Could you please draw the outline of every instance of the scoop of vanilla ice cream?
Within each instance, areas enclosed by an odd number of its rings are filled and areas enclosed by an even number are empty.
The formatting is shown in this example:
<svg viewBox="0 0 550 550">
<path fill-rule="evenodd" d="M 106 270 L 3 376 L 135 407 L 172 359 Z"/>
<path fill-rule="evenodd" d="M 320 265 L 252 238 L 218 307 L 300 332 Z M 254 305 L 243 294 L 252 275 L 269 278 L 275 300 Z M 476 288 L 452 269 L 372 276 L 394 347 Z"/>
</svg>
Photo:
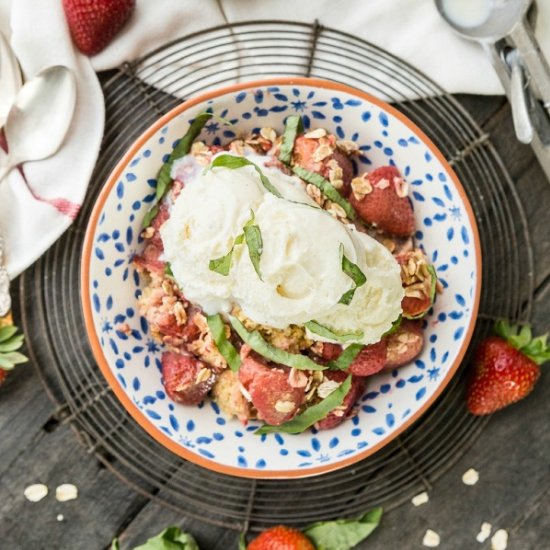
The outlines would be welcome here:
<svg viewBox="0 0 550 550">
<path fill-rule="evenodd" d="M 284 174 L 280 169 L 266 165 L 271 157 L 261 155 L 247 151 L 245 155 L 247 159 L 259 166 L 264 174 L 268 178 L 270 182 L 282 196 L 282 198 L 292 201 L 311 205 L 320 209 L 316 202 L 305 192 L 303 183 L 297 176 Z"/>
<path fill-rule="evenodd" d="M 292 202 L 267 194 L 256 213 L 255 222 L 260 227 L 263 243 L 263 249 L 260 262 L 261 280 L 255 271 L 248 253 L 242 253 L 238 261 L 234 297 L 248 317 L 257 322 L 282 329 L 290 324 L 303 324 L 331 308 L 352 285 L 352 280 L 341 270 L 340 244 L 343 244 L 349 255 L 354 259 L 355 253 L 353 242 L 345 226 L 323 210 Z"/>
<path fill-rule="evenodd" d="M 357 253 L 357 264 L 366 276 L 366 283 L 357 289 L 350 305 L 336 304 L 314 320 L 338 332 L 347 333 L 362 330 L 364 335 L 358 342 L 365 344 L 370 344 L 378 342 L 384 333 L 392 327 L 392 323 L 398 318 L 402 311 L 401 302 L 404 295 L 400 273 L 400 268 L 395 259 L 385 247 L 373 238 L 349 225 L 348 229 L 354 243 Z M 332 341 L 327 339 L 314 335 L 317 340 Z"/>
<path fill-rule="evenodd" d="M 335 332 L 352 333 L 362 331 L 363 335 L 357 342 L 368 344 L 377 342 L 401 313 L 402 290 L 399 266 L 389 251 L 375 240 L 351 226 L 346 226 L 318 207 L 306 193 L 303 183 L 297 178 L 265 166 L 266 158 L 248 153 L 247 158 L 259 166 L 284 198 L 279 198 L 266 190 L 253 166 L 234 169 L 220 167 L 204 172 L 186 168 L 185 185 L 172 207 L 170 217 L 160 230 L 166 259 L 170 264 L 175 278 L 187 299 L 201 306 L 207 314 L 228 311 L 237 304 L 252 321 L 278 328 L 314 320 Z M 246 243 L 233 246 L 253 214 L 261 233 L 262 246 L 259 278 L 250 259 Z M 349 306 L 338 303 L 343 294 L 353 287 L 353 281 L 342 269 L 342 247 L 347 258 L 360 267 L 368 281 L 357 289 Z M 225 276 L 209 269 L 210 261 L 225 255 L 234 247 L 229 275 Z M 315 334 L 308 334 L 315 340 L 332 341 Z"/>
<path fill-rule="evenodd" d="M 235 171 L 222 168 L 217 168 L 199 174 L 194 180 L 187 180 L 183 189 L 173 205 L 169 218 L 160 231 L 164 246 L 165 259 L 170 263 L 172 271 L 186 298 L 201 305 L 207 313 L 213 313 L 230 308 L 233 287 L 237 273 L 232 268 L 227 277 L 209 269 L 209 261 L 223 256 L 230 251 L 237 236 L 242 233 L 243 227 L 263 200 L 264 191 L 252 168 Z"/>
</svg>

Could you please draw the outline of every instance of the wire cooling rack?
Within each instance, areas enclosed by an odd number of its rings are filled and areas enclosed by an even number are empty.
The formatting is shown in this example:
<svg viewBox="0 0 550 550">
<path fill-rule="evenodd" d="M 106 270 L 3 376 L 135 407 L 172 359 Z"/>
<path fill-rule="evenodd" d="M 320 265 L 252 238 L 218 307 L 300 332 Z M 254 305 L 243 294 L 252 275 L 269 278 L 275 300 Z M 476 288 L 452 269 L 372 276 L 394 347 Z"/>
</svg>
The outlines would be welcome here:
<svg viewBox="0 0 550 550">
<path fill-rule="evenodd" d="M 483 281 L 479 320 L 472 343 L 485 336 L 494 317 L 525 321 L 530 317 L 533 293 L 533 257 L 525 217 L 512 183 L 488 136 L 480 129 L 458 103 L 422 73 L 388 53 L 358 38 L 323 26 L 288 22 L 263 21 L 221 26 L 181 38 L 122 68 L 103 80 L 106 108 L 106 129 L 101 152 L 81 214 L 64 236 L 20 279 L 22 317 L 35 365 L 57 407 L 57 418 L 72 425 L 81 443 L 115 474 L 142 493 L 188 517 L 233 529 L 259 529 L 279 522 L 302 525 L 311 521 L 353 515 L 379 504 L 390 510 L 430 486 L 469 448 L 488 420 L 468 415 L 464 406 L 465 371 L 461 368 L 441 397 L 418 422 L 378 453 L 343 470 L 308 479 L 281 481 L 241 479 L 207 471 L 174 455 L 151 439 L 124 410 L 97 369 L 85 333 L 79 295 L 79 262 L 85 228 L 97 194 L 117 161 L 136 137 L 157 118 L 185 99 L 205 90 L 235 82 L 282 75 L 313 76 L 352 85 L 390 101 L 427 133 L 455 168 L 473 206 L 482 241 Z"/>
</svg>

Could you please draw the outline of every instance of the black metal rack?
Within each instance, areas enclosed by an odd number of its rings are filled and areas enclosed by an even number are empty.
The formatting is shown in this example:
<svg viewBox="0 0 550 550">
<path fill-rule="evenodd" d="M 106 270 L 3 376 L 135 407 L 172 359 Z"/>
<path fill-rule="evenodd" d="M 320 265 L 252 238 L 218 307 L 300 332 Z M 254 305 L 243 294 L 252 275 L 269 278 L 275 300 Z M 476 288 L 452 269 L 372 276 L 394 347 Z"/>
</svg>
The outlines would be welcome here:
<svg viewBox="0 0 550 550">
<path fill-rule="evenodd" d="M 476 215 L 482 241 L 483 285 L 479 319 L 473 342 L 484 336 L 495 317 L 526 321 L 530 318 L 533 296 L 533 256 L 526 219 L 512 183 L 487 134 L 483 133 L 457 101 L 416 69 L 368 42 L 323 26 L 279 21 L 259 21 L 220 26 L 181 38 L 120 69 L 103 83 L 106 106 L 106 128 L 100 156 L 80 216 L 63 237 L 19 279 L 23 323 L 31 346 L 30 353 L 47 390 L 57 407 L 57 418 L 72 425 L 82 444 L 115 474 L 152 499 L 196 519 L 232 529 L 258 529 L 280 522 L 301 525 L 314 521 L 357 514 L 373 506 L 396 507 L 431 485 L 455 462 L 481 432 L 488 419 L 471 417 L 464 407 L 465 370 L 461 368 L 437 402 L 410 429 L 373 456 L 345 469 L 309 479 L 281 481 L 240 479 L 205 470 L 174 455 L 153 440 L 136 424 L 114 396 L 95 363 L 85 333 L 79 295 L 80 255 L 86 225 L 97 194 L 117 161 L 138 135 L 154 121 L 183 100 L 205 90 L 240 81 L 279 76 L 312 76 L 336 81 L 368 91 L 391 102 L 429 135 L 453 166 L 465 188 Z"/>
</svg>

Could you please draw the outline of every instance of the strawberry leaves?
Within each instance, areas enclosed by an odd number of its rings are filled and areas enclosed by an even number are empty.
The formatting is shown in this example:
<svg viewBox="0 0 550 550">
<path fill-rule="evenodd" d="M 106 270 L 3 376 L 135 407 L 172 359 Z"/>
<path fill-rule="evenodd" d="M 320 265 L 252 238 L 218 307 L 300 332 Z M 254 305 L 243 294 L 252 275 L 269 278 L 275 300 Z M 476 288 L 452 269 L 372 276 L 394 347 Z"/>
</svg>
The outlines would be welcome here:
<svg viewBox="0 0 550 550">
<path fill-rule="evenodd" d="M 538 365 L 550 360 L 550 347 L 547 343 L 548 334 L 533 338 L 531 328 L 527 325 L 520 326 L 512 325 L 505 320 L 500 320 L 495 323 L 495 330 L 496 334 L 505 340 L 511 345 L 529 358 Z"/>
</svg>

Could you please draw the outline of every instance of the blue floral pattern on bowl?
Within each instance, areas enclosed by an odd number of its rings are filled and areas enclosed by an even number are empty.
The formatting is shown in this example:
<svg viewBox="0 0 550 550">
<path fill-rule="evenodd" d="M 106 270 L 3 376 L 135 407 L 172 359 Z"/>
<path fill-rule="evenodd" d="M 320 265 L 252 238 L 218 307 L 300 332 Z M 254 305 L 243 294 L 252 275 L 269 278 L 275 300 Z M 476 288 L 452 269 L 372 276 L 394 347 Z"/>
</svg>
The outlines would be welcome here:
<svg viewBox="0 0 550 550">
<path fill-rule="evenodd" d="M 480 275 L 478 238 L 473 216 L 455 176 L 423 134 L 395 110 L 362 93 L 325 83 L 302 81 L 298 83 L 260 83 L 226 91 L 169 114 L 139 140 L 112 175 L 95 210 L 88 232 L 83 260 L 87 285 L 83 289 L 84 309 L 88 311 L 90 335 L 98 361 L 123 404 L 148 432 L 180 455 L 213 469 L 235 475 L 258 477 L 305 476 L 336 469 L 365 457 L 391 440 L 431 402 L 452 376 L 465 350 L 477 309 Z M 212 400 L 195 407 L 176 406 L 166 395 L 161 382 L 160 365 L 161 346 L 153 340 L 145 320 L 135 307 L 143 282 L 132 264 L 133 255 L 143 247 L 140 235 L 142 219 L 154 198 L 157 172 L 167 154 L 196 115 L 207 108 L 231 123 L 230 127 L 213 118 L 204 128 L 200 138 L 211 144 L 220 144 L 267 125 L 281 131 L 288 114 L 301 113 L 306 128 L 323 127 L 343 139 L 355 141 L 360 146 L 355 168 L 360 172 L 386 164 L 395 164 L 409 183 L 417 226 L 416 240 L 427 252 L 445 288 L 425 321 L 425 345 L 422 355 L 408 366 L 369 378 L 366 392 L 359 403 L 359 415 L 332 430 L 317 433 L 315 429 L 299 435 L 276 434 L 256 436 L 257 421 L 245 426 L 226 418 Z"/>
</svg>

